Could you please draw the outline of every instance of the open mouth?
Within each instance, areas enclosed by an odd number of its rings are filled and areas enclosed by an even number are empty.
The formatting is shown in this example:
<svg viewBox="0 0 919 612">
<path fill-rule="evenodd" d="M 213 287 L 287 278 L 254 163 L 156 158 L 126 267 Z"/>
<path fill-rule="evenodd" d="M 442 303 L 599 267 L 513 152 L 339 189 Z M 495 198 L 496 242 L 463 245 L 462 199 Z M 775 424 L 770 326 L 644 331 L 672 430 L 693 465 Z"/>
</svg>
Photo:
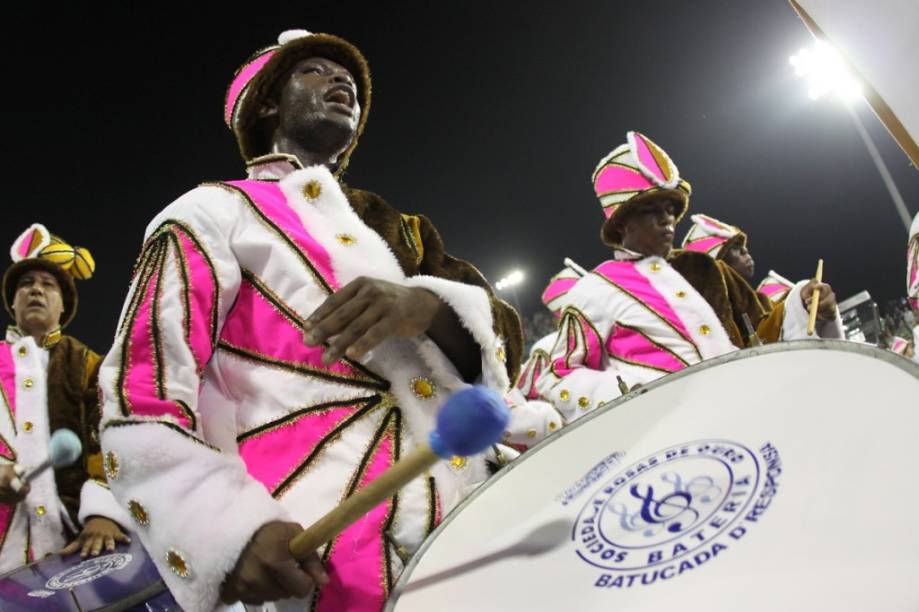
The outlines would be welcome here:
<svg viewBox="0 0 919 612">
<path fill-rule="evenodd" d="M 352 89 L 345 85 L 338 85 L 331 88 L 326 94 L 324 99 L 325 101 L 341 105 L 347 107 L 349 110 L 354 108 L 355 101 L 355 95 Z"/>
</svg>

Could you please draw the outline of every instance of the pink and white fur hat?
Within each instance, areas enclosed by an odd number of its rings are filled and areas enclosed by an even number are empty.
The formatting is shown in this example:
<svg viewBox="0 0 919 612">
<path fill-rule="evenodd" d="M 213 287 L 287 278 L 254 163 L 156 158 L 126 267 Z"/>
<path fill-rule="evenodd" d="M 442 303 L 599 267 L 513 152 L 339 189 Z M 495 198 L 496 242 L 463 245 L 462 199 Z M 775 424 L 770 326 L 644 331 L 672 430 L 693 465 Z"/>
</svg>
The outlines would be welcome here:
<svg viewBox="0 0 919 612">
<path fill-rule="evenodd" d="M 680 221 L 688 206 L 688 201 L 691 190 L 689 183 L 681 178 L 676 165 L 661 147 L 637 131 L 628 131 L 626 143 L 617 147 L 600 161 L 591 177 L 595 192 L 601 203 L 606 220 L 601 230 L 601 237 L 607 245 L 616 245 L 621 243 L 622 238 L 614 227 L 614 223 L 635 207 L 655 196 L 663 195 L 672 199 L 677 204 L 676 221 Z"/>
<path fill-rule="evenodd" d="M 909 302 L 913 309 L 919 310 L 919 214 L 917 214 L 912 223 L 911 227 L 907 253 L 907 297 Z"/>
<path fill-rule="evenodd" d="M 735 243 L 746 247 L 747 236 L 738 228 L 703 214 L 696 214 L 691 217 L 693 224 L 683 240 L 682 248 L 686 250 L 706 253 L 715 259 L 722 258 Z"/>
<path fill-rule="evenodd" d="M 756 288 L 757 292 L 764 294 L 774 303 L 779 303 L 784 299 L 796 284 L 774 271 L 770 270 L 766 277 L 760 283 Z"/>
<path fill-rule="evenodd" d="M 299 61 L 313 57 L 321 57 L 334 61 L 348 69 L 356 82 L 360 117 L 353 142 L 341 156 L 335 174 L 340 174 L 345 168 L 365 125 L 371 98 L 371 84 L 369 68 L 364 57 L 357 48 L 347 41 L 331 34 L 315 33 L 300 29 L 281 32 L 277 44 L 261 49 L 251 56 L 235 73 L 227 90 L 224 103 L 224 121 L 236 136 L 242 157 L 249 162 L 270 152 L 258 128 L 261 106 L 265 97 L 270 95 L 278 80 L 288 73 Z"/>
<path fill-rule="evenodd" d="M 909 341 L 901 337 L 897 336 L 893 336 L 889 349 L 891 351 L 902 356 L 905 356 L 906 351 L 909 346 Z"/>
</svg>

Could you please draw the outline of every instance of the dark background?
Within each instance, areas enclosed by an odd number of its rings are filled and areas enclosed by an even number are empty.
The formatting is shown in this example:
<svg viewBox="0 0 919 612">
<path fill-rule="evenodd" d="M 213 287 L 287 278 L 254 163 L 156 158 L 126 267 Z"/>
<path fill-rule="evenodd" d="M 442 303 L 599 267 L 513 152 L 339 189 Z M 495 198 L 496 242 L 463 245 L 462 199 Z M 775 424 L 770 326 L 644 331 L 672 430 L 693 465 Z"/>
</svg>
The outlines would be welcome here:
<svg viewBox="0 0 919 612">
<path fill-rule="evenodd" d="M 627 129 L 641 130 L 665 148 L 695 189 L 689 212 L 705 212 L 747 230 L 760 277 L 771 267 L 793 280 L 812 275 L 819 256 L 826 259 L 825 276 L 841 299 L 867 288 L 880 304 L 904 294 L 906 233 L 846 110 L 833 100 L 809 101 L 804 84 L 794 78 L 787 57 L 813 40 L 785 0 L 652 0 L 644 2 L 353 2 L 265 3 L 192 13 L 192 3 L 162 8 L 159 13 L 113 4 L 71 13 L 45 5 L 8 14 L 4 24 L 3 93 L 6 174 L 2 239 L 8 245 L 31 222 L 40 221 L 74 245 L 89 247 L 98 263 L 96 278 L 80 284 L 81 309 L 69 331 L 101 351 L 108 349 L 146 224 L 158 210 L 201 181 L 240 178 L 243 168 L 230 133 L 222 123 L 222 98 L 233 72 L 251 52 L 274 41 L 280 30 L 296 27 L 339 34 L 355 43 L 367 55 L 374 78 L 374 100 L 367 130 L 345 178 L 350 184 L 375 191 L 406 212 L 423 212 L 434 220 L 452 253 L 475 262 L 493 282 L 517 266 L 529 275 L 517 294 L 525 313 L 538 312 L 541 288 L 567 255 L 589 267 L 609 256 L 597 237 L 602 216 L 589 180 L 598 158 L 625 140 Z M 919 210 L 919 175 L 863 102 L 856 106 L 891 170 L 912 214 Z M 689 226 L 688 218 L 677 229 L 679 241 Z"/>
</svg>

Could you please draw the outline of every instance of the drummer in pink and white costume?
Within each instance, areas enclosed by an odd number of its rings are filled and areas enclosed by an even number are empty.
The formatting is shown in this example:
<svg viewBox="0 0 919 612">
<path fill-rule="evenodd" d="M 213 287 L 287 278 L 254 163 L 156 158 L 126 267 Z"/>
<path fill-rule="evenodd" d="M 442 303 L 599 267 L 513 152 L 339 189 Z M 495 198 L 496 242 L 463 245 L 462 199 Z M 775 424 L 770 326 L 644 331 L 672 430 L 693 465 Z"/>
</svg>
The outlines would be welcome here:
<svg viewBox="0 0 919 612">
<path fill-rule="evenodd" d="M 14 262 L 3 275 L 3 300 L 14 321 L 0 345 L 0 401 L 6 408 L 0 411 L 0 574 L 62 550 L 71 538 L 68 552 L 81 551 L 84 556 L 114 549 L 117 542 L 128 542 L 122 530 L 130 524 L 125 511 L 116 503 L 105 481 L 97 436 L 99 417 L 97 379 L 101 357 L 75 338 L 61 332 L 75 315 L 79 301 L 75 279 L 88 279 L 94 272 L 94 260 L 85 248 L 75 248 L 50 233 L 43 224 L 34 223 L 16 239 L 10 252 Z M 59 429 L 70 429 L 82 440 L 82 454 L 73 465 L 46 470 L 25 484 L 18 476 L 48 460 L 50 436 Z"/>
<path fill-rule="evenodd" d="M 818 283 L 801 283 L 792 290 L 788 299 L 765 318 L 753 289 L 728 266 L 720 266 L 707 254 L 690 251 L 671 252 L 675 225 L 688 207 L 690 188 L 668 155 L 648 138 L 636 132 L 628 132 L 627 141 L 601 160 L 592 178 L 606 217 L 600 236 L 614 250 L 614 258 L 598 266 L 569 290 L 550 365 L 535 383 L 541 397 L 552 402 L 568 422 L 621 395 L 619 378 L 630 388 L 746 345 L 738 320 L 746 312 L 763 340 L 806 338 L 807 313 L 803 305 Z M 832 288 L 821 283 L 819 336 L 843 337 Z"/>
<path fill-rule="evenodd" d="M 113 348 L 101 369 L 105 401 L 101 439 L 114 495 L 132 512 L 135 528 L 178 602 L 188 611 L 211 610 L 219 601 L 257 603 L 291 596 L 307 597 L 318 582 L 312 605 L 320 612 L 381 609 L 404 561 L 452 507 L 489 476 L 484 457 L 441 462 L 349 528 L 319 554 L 301 568 L 287 551 L 288 539 L 376 477 L 433 430 L 437 409 L 448 396 L 476 378 L 503 394 L 519 366 L 522 338 L 517 314 L 497 298 L 474 266 L 446 255 L 438 233 L 428 218 L 400 214 L 375 194 L 346 187 L 338 181 L 364 125 L 370 103 L 370 76 L 360 51 L 338 37 L 301 31 L 282 34 L 279 45 L 259 53 L 238 72 L 228 92 L 225 116 L 248 163 L 249 179 L 208 184 L 179 197 L 151 222 Z"/>
</svg>

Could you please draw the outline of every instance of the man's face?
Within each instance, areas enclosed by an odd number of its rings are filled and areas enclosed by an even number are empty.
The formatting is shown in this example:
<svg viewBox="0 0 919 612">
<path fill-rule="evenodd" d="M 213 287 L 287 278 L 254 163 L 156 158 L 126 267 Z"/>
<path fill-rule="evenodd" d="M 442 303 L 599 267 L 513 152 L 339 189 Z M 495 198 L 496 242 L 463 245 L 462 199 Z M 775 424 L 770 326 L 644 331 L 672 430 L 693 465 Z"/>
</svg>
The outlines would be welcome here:
<svg viewBox="0 0 919 612">
<path fill-rule="evenodd" d="M 335 158 L 349 146 L 355 134 L 359 122 L 361 110 L 357 98 L 357 89 L 354 79 L 348 70 L 334 61 L 319 57 L 314 57 L 299 61 L 287 76 L 280 89 L 277 105 L 278 125 L 282 134 L 305 149 Z"/>
<path fill-rule="evenodd" d="M 42 335 L 52 331 L 58 327 L 63 310 L 63 298 L 60 286 L 54 275 L 48 272 L 40 270 L 30 270 L 20 276 L 14 296 L 13 307 L 17 326 L 26 333 Z"/>
<path fill-rule="evenodd" d="M 666 257 L 672 248 L 674 236 L 674 225 L 676 221 L 676 204 L 670 199 L 664 196 L 659 196 L 643 203 L 620 223 L 619 230 L 622 236 L 622 243 L 625 248 L 647 256 L 654 255 Z"/>
<path fill-rule="evenodd" d="M 748 282 L 752 281 L 755 273 L 755 262 L 748 250 L 745 246 L 739 245 L 735 245 L 729 249 L 722 259 L 726 263 L 741 275 Z"/>
</svg>

